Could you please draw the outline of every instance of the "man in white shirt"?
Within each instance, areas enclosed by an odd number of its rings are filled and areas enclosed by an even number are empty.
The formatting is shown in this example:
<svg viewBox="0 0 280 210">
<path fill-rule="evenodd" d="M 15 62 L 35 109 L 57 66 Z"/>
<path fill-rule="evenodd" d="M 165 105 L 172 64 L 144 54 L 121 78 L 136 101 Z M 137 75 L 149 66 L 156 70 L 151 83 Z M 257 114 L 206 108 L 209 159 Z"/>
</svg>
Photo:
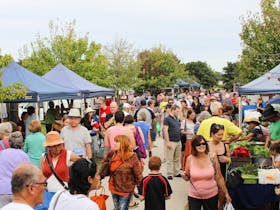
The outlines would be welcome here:
<svg viewBox="0 0 280 210">
<path fill-rule="evenodd" d="M 22 163 L 14 170 L 11 183 L 12 185 L 13 201 L 2 208 L 1 210 L 32 210 L 37 205 L 43 203 L 44 197 L 44 190 L 46 189 L 47 185 L 46 179 L 43 175 L 41 170 L 36 166 L 30 163 Z"/>
</svg>

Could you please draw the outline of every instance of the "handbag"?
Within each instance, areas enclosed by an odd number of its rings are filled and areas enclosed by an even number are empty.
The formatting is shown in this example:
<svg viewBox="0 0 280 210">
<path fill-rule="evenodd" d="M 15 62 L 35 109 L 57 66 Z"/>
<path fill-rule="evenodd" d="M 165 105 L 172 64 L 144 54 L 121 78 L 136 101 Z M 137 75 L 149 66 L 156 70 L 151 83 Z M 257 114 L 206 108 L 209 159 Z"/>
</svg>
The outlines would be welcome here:
<svg viewBox="0 0 280 210">
<path fill-rule="evenodd" d="M 98 204 L 100 210 L 106 210 L 106 200 L 107 200 L 109 196 L 105 194 L 105 190 L 103 186 L 101 189 L 101 193 L 100 191 L 99 195 L 97 191 L 99 190 L 96 190 L 94 195 L 89 198 L 96 203 L 97 203 L 97 206 Z"/>
<path fill-rule="evenodd" d="M 184 134 L 181 133 L 181 140 L 182 144 L 185 144 L 187 136 L 184 132 Z M 187 121 L 185 118 L 185 122 L 183 131 L 187 132 L 185 131 L 187 131 L 186 123 L 187 125 Z"/>
<path fill-rule="evenodd" d="M 235 210 L 231 202 L 230 203 L 226 203 L 223 209 L 224 210 Z"/>
<path fill-rule="evenodd" d="M 244 180 L 241 176 L 241 171 L 236 169 L 234 169 L 230 170 L 227 174 L 227 179 L 226 184 L 227 188 L 233 189 L 237 187 L 242 184 L 243 184 Z"/>
</svg>

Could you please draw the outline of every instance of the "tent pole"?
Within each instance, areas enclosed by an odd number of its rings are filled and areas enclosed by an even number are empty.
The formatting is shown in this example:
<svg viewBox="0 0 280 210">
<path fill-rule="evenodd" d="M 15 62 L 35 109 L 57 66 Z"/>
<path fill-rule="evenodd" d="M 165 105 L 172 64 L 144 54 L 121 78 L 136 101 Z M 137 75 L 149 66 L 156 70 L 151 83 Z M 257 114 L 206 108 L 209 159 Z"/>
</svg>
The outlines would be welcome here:
<svg viewBox="0 0 280 210">
<path fill-rule="evenodd" d="M 241 100 L 241 96 L 239 96 L 238 99 L 238 105 L 239 109 L 238 107 L 239 112 L 238 110 L 239 114 L 239 116 L 238 117 L 239 119 L 238 122 L 239 120 L 238 125 L 239 123 L 239 128 L 241 128 L 242 116 L 242 107 Z"/>
</svg>

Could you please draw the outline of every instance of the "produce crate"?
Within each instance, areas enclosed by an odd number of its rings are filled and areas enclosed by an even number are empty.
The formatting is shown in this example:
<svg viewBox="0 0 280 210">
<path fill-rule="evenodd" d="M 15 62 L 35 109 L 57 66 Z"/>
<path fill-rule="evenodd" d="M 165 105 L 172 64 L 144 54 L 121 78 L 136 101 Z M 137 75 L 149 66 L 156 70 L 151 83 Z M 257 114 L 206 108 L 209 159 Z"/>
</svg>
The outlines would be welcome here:
<svg viewBox="0 0 280 210">
<path fill-rule="evenodd" d="M 272 166 L 272 159 L 270 158 L 261 157 L 257 157 L 253 156 L 252 159 L 252 163 L 255 164 L 259 165 L 260 168 L 268 168 Z"/>
<path fill-rule="evenodd" d="M 245 164 L 252 163 L 252 158 L 250 157 L 239 157 L 231 156 L 231 160 L 230 167 L 233 168 L 244 165 Z"/>
<path fill-rule="evenodd" d="M 243 184 L 258 184 L 258 176 L 247 174 L 242 174 L 242 177 L 244 180 Z"/>
</svg>

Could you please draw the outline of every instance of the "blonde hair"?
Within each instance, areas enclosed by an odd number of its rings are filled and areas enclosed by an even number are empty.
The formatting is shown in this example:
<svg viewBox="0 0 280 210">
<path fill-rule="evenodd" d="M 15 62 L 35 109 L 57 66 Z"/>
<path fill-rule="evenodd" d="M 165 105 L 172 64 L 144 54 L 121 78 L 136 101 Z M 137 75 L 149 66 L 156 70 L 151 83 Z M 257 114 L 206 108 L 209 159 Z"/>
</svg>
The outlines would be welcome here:
<svg viewBox="0 0 280 210">
<path fill-rule="evenodd" d="M 41 132 L 41 124 L 39 120 L 33 120 L 30 122 L 29 129 L 31 133 Z"/>
<path fill-rule="evenodd" d="M 114 139 L 114 141 L 120 143 L 120 147 L 118 151 L 117 151 L 120 155 L 123 162 L 130 157 L 130 154 L 132 151 L 130 140 L 128 136 L 124 135 L 117 135 Z"/>
</svg>

